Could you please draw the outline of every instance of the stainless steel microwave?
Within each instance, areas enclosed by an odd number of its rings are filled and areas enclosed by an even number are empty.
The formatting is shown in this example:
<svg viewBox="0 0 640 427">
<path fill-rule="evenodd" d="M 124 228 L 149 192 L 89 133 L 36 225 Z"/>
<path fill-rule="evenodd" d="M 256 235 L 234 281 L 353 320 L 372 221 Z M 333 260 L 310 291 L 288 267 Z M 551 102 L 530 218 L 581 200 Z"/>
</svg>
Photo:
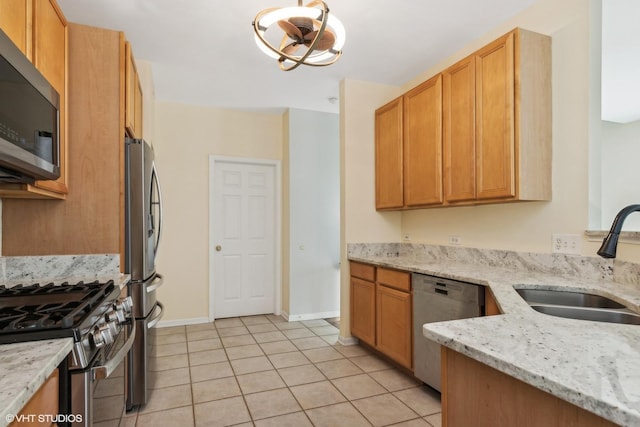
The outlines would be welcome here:
<svg viewBox="0 0 640 427">
<path fill-rule="evenodd" d="M 13 43 L 4 32 L 0 30 L 0 182 L 23 183 L 30 183 L 36 180 L 53 180 L 58 178 L 60 174 L 59 131 L 59 95 L 44 77 Z"/>
</svg>

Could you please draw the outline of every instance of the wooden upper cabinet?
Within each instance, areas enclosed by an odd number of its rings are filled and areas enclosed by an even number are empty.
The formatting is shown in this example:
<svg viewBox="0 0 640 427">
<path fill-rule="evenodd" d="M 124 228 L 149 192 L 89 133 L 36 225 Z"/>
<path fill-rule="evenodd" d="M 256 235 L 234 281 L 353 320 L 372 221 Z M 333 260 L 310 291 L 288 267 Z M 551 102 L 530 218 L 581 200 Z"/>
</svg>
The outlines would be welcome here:
<svg viewBox="0 0 640 427">
<path fill-rule="evenodd" d="M 551 199 L 551 37 L 520 29 L 515 29 L 448 68 L 441 73 L 376 111 L 376 209 L 394 209 Z"/>
<path fill-rule="evenodd" d="M 442 75 L 437 75 L 413 89 L 404 95 L 403 130 L 404 188 L 404 206 L 411 207 L 439 204 L 443 202 L 442 175 Z"/>
<path fill-rule="evenodd" d="M 67 141 L 67 77 L 68 45 L 67 22 L 55 0 L 0 0 L 0 26 L 56 90 L 59 95 L 59 133 L 60 177 L 56 180 L 37 181 L 33 184 L 0 184 L 0 198 L 52 198 L 65 199 L 68 192 Z"/>
<path fill-rule="evenodd" d="M 510 33 L 475 53 L 476 81 L 476 154 L 477 180 L 476 195 L 478 199 L 510 198 L 515 196 L 515 111 L 514 104 L 515 88 L 514 33 Z"/>
<path fill-rule="evenodd" d="M 130 43 L 126 42 L 126 52 L 125 56 L 126 60 L 125 71 L 125 116 L 126 130 L 129 136 L 136 138 L 142 138 L 142 92 L 139 80 L 139 76 L 137 70 Z"/>
<path fill-rule="evenodd" d="M 486 46 L 448 69 L 444 73 L 444 113 L 445 199 L 448 204 L 474 204 L 516 200 L 549 200 L 551 196 L 551 64 L 550 37 L 520 29 L 516 29 Z"/>
<path fill-rule="evenodd" d="M 375 161 L 376 209 L 403 208 L 403 132 L 402 126 L 403 114 L 403 100 L 401 96 L 375 111 Z"/>
<path fill-rule="evenodd" d="M 443 144 L 444 148 L 444 166 L 445 198 L 447 202 L 473 201 L 477 195 L 475 191 L 476 185 L 475 106 L 475 75 L 474 56 L 470 56 L 455 64 L 443 72 L 444 79 L 443 88 L 444 93 L 443 98 L 444 130 Z"/>
<path fill-rule="evenodd" d="M 33 51 L 33 61 L 36 67 L 57 91 L 60 96 L 59 136 L 60 160 L 60 177 L 54 181 L 36 181 L 35 187 L 41 189 L 63 194 L 67 193 L 67 126 L 67 70 L 68 50 L 67 21 L 55 1 L 51 0 L 35 0 L 33 8 L 33 32 L 34 36 Z"/>
<path fill-rule="evenodd" d="M 29 36 L 30 22 L 28 18 L 31 14 L 31 7 L 32 5 L 30 0 L 0 0 L 0 27 L 27 58 L 31 59 L 31 49 L 29 45 L 30 40 Z"/>
</svg>

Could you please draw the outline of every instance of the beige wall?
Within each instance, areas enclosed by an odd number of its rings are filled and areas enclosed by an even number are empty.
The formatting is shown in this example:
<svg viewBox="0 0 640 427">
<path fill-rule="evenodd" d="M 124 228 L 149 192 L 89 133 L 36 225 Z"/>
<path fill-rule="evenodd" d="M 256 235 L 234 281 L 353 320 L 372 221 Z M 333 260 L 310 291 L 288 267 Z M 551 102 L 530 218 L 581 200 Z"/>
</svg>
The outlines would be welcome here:
<svg viewBox="0 0 640 427">
<path fill-rule="evenodd" d="M 340 335 L 344 337 L 349 336 L 349 285 L 346 249 L 346 243 L 355 242 L 385 242 L 400 240 L 401 216 L 399 212 L 375 212 L 374 165 L 374 110 L 400 93 L 400 88 L 359 81 L 347 80 L 341 83 L 340 116 L 341 198 L 341 282 L 340 308 L 341 314 Z"/>
<path fill-rule="evenodd" d="M 208 318 L 209 284 L 209 184 L 209 155 L 273 159 L 282 160 L 283 118 L 281 114 L 254 113 L 161 102 L 156 102 L 154 144 L 165 204 L 163 233 L 158 259 L 158 271 L 165 276 L 165 284 L 159 291 L 159 299 L 164 303 L 166 311 L 162 321 L 187 320 L 200 320 Z"/>
<path fill-rule="evenodd" d="M 590 2 L 585 0 L 541 0 L 525 11 L 406 84 L 397 92 L 388 88 L 347 81 L 342 86 L 344 175 L 343 179 L 344 219 L 343 243 L 375 241 L 400 241 L 400 237 L 409 234 L 411 241 L 435 244 L 448 244 L 450 235 L 461 236 L 462 246 L 538 252 L 551 252 L 552 233 L 582 234 L 588 227 L 589 128 L 592 112 L 589 107 L 590 91 L 597 90 L 590 79 L 590 59 L 589 34 Z M 385 214 L 376 214 L 373 203 L 374 180 L 373 175 L 374 138 L 373 131 L 373 110 L 399 94 L 411 88 L 517 26 L 552 36 L 553 144 L 553 200 L 549 202 L 535 202 L 469 207 L 427 209 Z M 349 307 L 348 269 L 343 262 L 342 277 L 342 311 L 344 319 Z M 619 258 L 638 261 L 637 246 L 620 244 Z M 590 242 L 584 239 L 582 251 L 583 255 L 594 255 L 600 242 Z M 347 321 L 341 323 L 341 336 L 349 336 Z"/>
</svg>

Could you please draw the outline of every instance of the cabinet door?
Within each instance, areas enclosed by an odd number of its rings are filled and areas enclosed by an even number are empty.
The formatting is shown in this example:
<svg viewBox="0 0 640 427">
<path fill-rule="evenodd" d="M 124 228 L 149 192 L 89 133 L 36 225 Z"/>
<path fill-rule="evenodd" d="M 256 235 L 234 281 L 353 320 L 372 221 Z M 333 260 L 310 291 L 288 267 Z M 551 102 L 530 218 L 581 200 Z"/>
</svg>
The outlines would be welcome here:
<svg viewBox="0 0 640 427">
<path fill-rule="evenodd" d="M 403 102 L 401 97 L 376 110 L 375 116 L 375 157 L 376 199 L 376 209 L 403 208 L 403 169 L 402 124 Z"/>
<path fill-rule="evenodd" d="M 477 199 L 486 199 L 515 197 L 515 120 L 514 99 L 515 95 L 514 42 L 514 33 L 509 33 L 476 53 L 476 154 L 477 176 Z"/>
<path fill-rule="evenodd" d="M 30 59 L 30 49 L 28 49 L 29 42 L 28 37 L 28 19 L 31 1 L 23 0 L 0 0 L 0 27 L 20 50 Z"/>
<path fill-rule="evenodd" d="M 134 124 L 135 134 L 137 138 L 144 138 L 143 131 L 143 98 L 141 86 L 139 79 L 139 75 L 136 73 L 136 82 L 134 97 Z"/>
<path fill-rule="evenodd" d="M 438 204 L 443 202 L 442 177 L 442 75 L 437 75 L 404 95 L 404 138 L 403 142 L 404 170 L 404 206 L 411 207 Z"/>
<path fill-rule="evenodd" d="M 359 279 L 355 277 L 351 277 L 351 293 L 350 297 L 351 313 L 351 333 L 367 344 L 375 347 L 376 330 L 375 328 L 376 322 L 375 308 L 376 310 L 375 299 L 376 295 L 375 288 L 375 283 Z"/>
<path fill-rule="evenodd" d="M 399 291 L 379 284 L 376 287 L 376 348 L 388 356 L 402 365 L 410 369 L 412 368 L 412 311 L 411 293 Z"/>
<path fill-rule="evenodd" d="M 67 157 L 67 118 L 67 21 L 54 0 L 36 0 L 34 4 L 33 17 L 33 32 L 34 36 L 33 55 L 33 62 L 36 67 L 57 91 L 60 96 L 59 138 L 60 156 L 60 177 L 55 181 L 37 181 L 35 187 L 61 193 L 67 193 L 67 169 L 66 165 Z"/>
<path fill-rule="evenodd" d="M 130 43 L 127 41 L 125 49 L 126 62 L 125 73 L 125 126 L 130 137 L 141 138 L 142 104 L 142 92 L 139 83 L 139 79 Z"/>
<path fill-rule="evenodd" d="M 476 183 L 475 128 L 475 77 L 474 56 L 469 56 L 443 72 L 443 100 L 444 122 L 443 142 L 444 152 L 445 198 L 447 202 L 459 202 L 475 200 L 476 194 L 475 187 Z"/>
<path fill-rule="evenodd" d="M 20 411 L 18 415 L 26 417 L 35 415 L 53 417 L 58 413 L 59 407 L 59 372 L 56 368 Z M 18 422 L 14 416 L 14 421 L 9 425 L 10 427 L 31 426 L 38 426 L 55 425 L 43 420 L 39 422 L 35 420 L 32 422 Z"/>
</svg>

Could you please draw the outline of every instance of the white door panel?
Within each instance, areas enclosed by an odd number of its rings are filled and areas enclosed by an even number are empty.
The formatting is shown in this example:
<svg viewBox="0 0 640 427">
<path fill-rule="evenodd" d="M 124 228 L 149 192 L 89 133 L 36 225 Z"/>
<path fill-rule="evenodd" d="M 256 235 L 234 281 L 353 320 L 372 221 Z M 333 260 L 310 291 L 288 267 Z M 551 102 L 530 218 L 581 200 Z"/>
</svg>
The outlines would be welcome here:
<svg viewBox="0 0 640 427">
<path fill-rule="evenodd" d="M 274 164 L 243 163 L 236 161 L 214 161 L 213 166 L 212 222 L 213 286 L 213 298 L 214 316 L 218 318 L 269 313 L 275 312 L 276 275 L 276 169 Z"/>
</svg>

